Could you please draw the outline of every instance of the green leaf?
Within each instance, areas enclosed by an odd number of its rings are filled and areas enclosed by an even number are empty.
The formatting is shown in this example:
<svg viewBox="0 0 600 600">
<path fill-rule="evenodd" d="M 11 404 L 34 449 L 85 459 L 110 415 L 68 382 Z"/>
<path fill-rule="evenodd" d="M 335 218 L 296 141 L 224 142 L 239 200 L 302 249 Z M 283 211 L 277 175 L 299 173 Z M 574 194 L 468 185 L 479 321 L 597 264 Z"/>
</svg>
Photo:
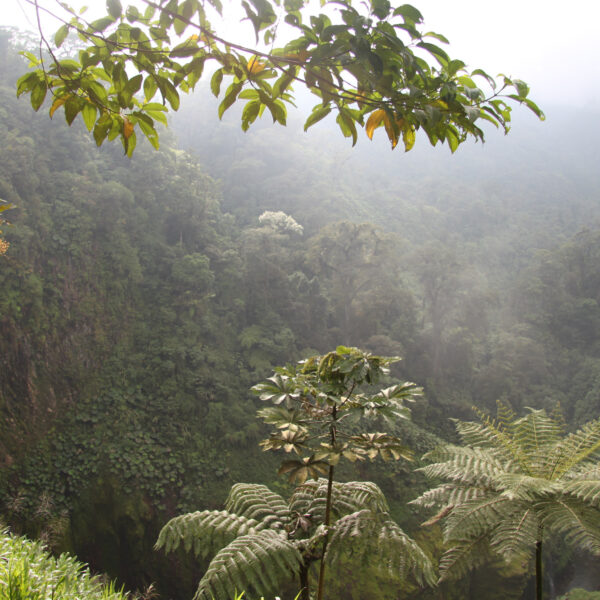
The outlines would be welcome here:
<svg viewBox="0 0 600 600">
<path fill-rule="evenodd" d="M 219 106 L 218 111 L 218 115 L 220 119 L 224 113 L 236 100 L 239 93 L 242 88 L 243 84 L 241 82 L 237 82 L 230 85 L 226 92 L 224 99 Z"/>
<path fill-rule="evenodd" d="M 371 0 L 371 8 L 373 13 L 381 20 L 385 19 L 389 14 L 391 7 L 389 0 Z"/>
<path fill-rule="evenodd" d="M 420 23 L 423 21 L 423 17 L 421 13 L 413 6 L 408 4 L 404 4 L 394 10 L 394 16 L 400 15 L 406 19 L 415 23 Z"/>
<path fill-rule="evenodd" d="M 324 118 L 331 112 L 331 108 L 329 105 L 325 106 L 318 105 L 320 106 L 317 109 L 313 111 L 306 121 L 304 125 L 304 131 Z"/>
<path fill-rule="evenodd" d="M 70 96 L 66 101 L 64 105 L 65 117 L 68 124 L 71 125 L 77 115 L 81 109 L 81 99 L 75 96 Z"/>
<path fill-rule="evenodd" d="M 41 80 L 36 83 L 32 90 L 30 99 L 32 107 L 36 111 L 39 109 L 44 100 L 46 96 L 47 90 L 47 85 L 45 80 Z"/>
<path fill-rule="evenodd" d="M 122 6 L 120 0 L 107 0 L 106 4 L 107 10 L 109 14 L 113 19 L 117 19 L 121 17 L 122 13 Z"/>
<path fill-rule="evenodd" d="M 95 106 L 91 104 L 86 102 L 83 107 L 81 111 L 82 117 L 86 126 L 89 132 L 93 130 L 97 114 L 97 110 Z"/>
<path fill-rule="evenodd" d="M 214 96 L 218 97 L 220 93 L 220 89 L 223 78 L 223 69 L 218 69 L 212 76 L 210 84 L 211 90 Z"/>
<path fill-rule="evenodd" d="M 148 102 L 153 98 L 158 88 L 158 86 L 153 76 L 149 74 L 144 81 L 143 87 L 145 100 Z"/>
<path fill-rule="evenodd" d="M 58 49 L 62 44 L 66 38 L 69 32 L 69 26 L 66 24 L 59 28 L 55 34 L 54 39 L 55 44 Z"/>
</svg>

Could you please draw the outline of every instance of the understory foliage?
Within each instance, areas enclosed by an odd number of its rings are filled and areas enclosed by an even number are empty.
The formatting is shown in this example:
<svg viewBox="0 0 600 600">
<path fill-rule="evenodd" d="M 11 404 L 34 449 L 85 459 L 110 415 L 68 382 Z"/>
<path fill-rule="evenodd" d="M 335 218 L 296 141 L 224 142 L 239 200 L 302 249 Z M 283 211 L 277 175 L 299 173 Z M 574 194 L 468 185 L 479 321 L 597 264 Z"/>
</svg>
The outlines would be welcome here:
<svg viewBox="0 0 600 600">
<path fill-rule="evenodd" d="M 500 402 L 496 421 L 484 416 L 481 423 L 456 421 L 456 426 L 462 445 L 446 445 L 424 455 L 432 463 L 419 469 L 429 478 L 444 482 L 423 494 L 413 502 L 420 507 L 440 509 L 438 514 L 426 524 L 441 521 L 448 549 L 441 559 L 440 568 L 441 579 L 457 577 L 488 560 L 491 554 L 499 554 L 507 560 L 529 560 L 534 550 L 538 550 L 540 562 L 542 541 L 548 534 L 555 534 L 577 547 L 600 555 L 600 419 L 588 423 L 576 432 L 565 434 L 561 415 L 533 409 L 520 418 L 508 407 Z"/>
<path fill-rule="evenodd" d="M 87 568 L 71 556 L 63 554 L 57 558 L 53 557 L 42 543 L 28 540 L 24 537 L 14 536 L 5 530 L 0 533 L 0 600 L 124 600 L 129 596 L 112 583 L 104 584 L 99 578 L 92 576 Z"/>
<path fill-rule="evenodd" d="M 377 485 L 371 482 L 334 483 L 332 509 L 334 516 L 330 529 L 330 540 L 323 556 L 323 540 L 327 530 L 324 526 L 327 500 L 328 480 L 321 479 L 300 484 L 288 501 L 265 486 L 256 484 L 235 484 L 232 488 L 223 511 L 208 510 L 186 514 L 172 519 L 161 530 L 156 546 L 169 553 L 180 547 L 200 558 L 212 557 L 207 570 L 200 582 L 195 596 L 196 600 L 227 600 L 242 589 L 265 595 L 277 592 L 285 584 L 297 577 L 299 589 L 308 586 L 310 565 L 321 560 L 335 567 L 343 558 L 358 566 L 367 564 L 377 573 L 399 583 L 411 576 L 419 583 L 434 581 L 433 571 L 428 558 L 418 545 L 403 532 L 390 516 L 386 499 Z"/>
<path fill-rule="evenodd" d="M 120 136 L 126 153 L 131 157 L 140 131 L 157 149 L 156 123 L 166 124 L 167 103 L 175 112 L 180 107 L 180 94 L 194 89 L 208 63 L 216 67 L 209 83 L 214 96 L 223 97 L 218 110 L 219 118 L 233 103 L 244 101 L 241 126 L 245 131 L 266 109 L 277 123 L 286 125 L 286 105 L 294 105 L 293 87 L 300 85 L 319 98 L 305 124 L 306 129 L 333 112 L 342 134 L 357 143 L 357 128 L 363 127 L 369 139 L 378 127 L 384 128 L 393 148 L 401 139 L 407 152 L 414 146 L 418 129 L 424 131 L 432 145 L 446 142 L 452 151 L 469 137 L 482 140 L 485 136 L 480 124 L 485 120 L 509 132 L 511 101 L 525 105 L 542 119 L 544 114 L 528 97 L 529 88 L 525 82 L 502 75 L 499 82 L 480 69 L 468 71 L 463 61 L 451 58 L 439 44 L 449 43 L 445 36 L 422 29 L 423 16 L 409 4 L 394 5 L 387 0 L 353 4 L 350 0 L 323 1 L 320 14 L 308 14 L 305 0 L 293 0 L 283 3 L 259 0 L 241 3 L 256 35 L 256 45 L 248 47 L 214 25 L 223 8 L 220 0 L 171 0 L 157 3 L 143 0 L 142 11 L 136 5 L 122 6 L 121 0 L 107 0 L 107 14 L 92 22 L 64 2 L 57 18 L 63 23 L 52 39 L 40 29 L 40 54 L 25 53 L 34 69 L 18 80 L 17 95 L 29 94 L 32 107 L 38 111 L 48 94 L 50 117 L 62 108 L 69 126 L 79 114 L 98 145 Z M 75 56 L 62 57 L 60 49 L 71 32 L 86 46 Z M 29 0 L 38 12 L 55 12 L 56 6 Z M 292 34 L 283 46 L 276 45 L 282 30 Z M 222 82 L 230 84 L 221 92 Z"/>
</svg>

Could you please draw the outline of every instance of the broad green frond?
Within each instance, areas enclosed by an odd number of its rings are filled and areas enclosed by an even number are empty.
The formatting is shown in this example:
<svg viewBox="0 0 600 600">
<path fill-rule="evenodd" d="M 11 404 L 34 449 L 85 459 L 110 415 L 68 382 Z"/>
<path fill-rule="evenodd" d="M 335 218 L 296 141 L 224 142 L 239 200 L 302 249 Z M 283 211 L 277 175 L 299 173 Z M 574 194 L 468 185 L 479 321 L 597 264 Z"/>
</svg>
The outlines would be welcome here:
<svg viewBox="0 0 600 600">
<path fill-rule="evenodd" d="M 543 410 L 536 410 L 530 409 L 529 414 L 515 421 L 511 427 L 513 440 L 529 457 L 529 465 L 533 475 L 542 474 L 544 470 L 543 466 L 547 455 L 552 449 L 561 439 L 561 426 Z"/>
<path fill-rule="evenodd" d="M 274 593 L 297 574 L 302 563 L 302 558 L 295 544 L 287 540 L 283 534 L 269 529 L 264 530 L 239 537 L 217 553 L 211 562 L 197 590 L 193 600 L 230 600 L 238 590 L 252 590 L 258 594 L 266 596 Z"/>
<path fill-rule="evenodd" d="M 508 472 L 499 475 L 496 479 L 497 489 L 501 490 L 502 495 L 509 499 L 513 500 L 534 501 L 541 498 L 555 494 L 561 490 L 560 484 L 541 477 L 534 477 L 517 473 Z"/>
<path fill-rule="evenodd" d="M 519 506 L 518 509 L 506 514 L 494 529 L 490 539 L 491 548 L 507 560 L 512 559 L 524 559 L 530 556 L 535 544 L 538 540 L 540 523 L 536 511 L 532 508 L 523 509 Z"/>
<path fill-rule="evenodd" d="M 597 460 L 600 458 L 600 418 L 586 424 L 576 432 L 569 435 L 561 441 L 560 448 L 560 453 L 558 453 L 554 470 L 554 478 L 561 477 L 576 465 L 581 463 L 586 460 L 594 459 Z"/>
<path fill-rule="evenodd" d="M 484 423 L 467 422 L 455 421 L 457 430 L 465 446 L 487 448 L 491 449 L 497 456 L 501 460 L 517 462 L 523 471 L 527 471 L 528 467 L 527 456 L 506 430 L 498 428 L 490 419 L 486 417 Z"/>
<path fill-rule="evenodd" d="M 264 485 L 239 483 L 233 486 L 226 501 L 225 509 L 232 513 L 261 522 L 262 527 L 274 529 L 283 529 L 289 520 L 289 509 L 287 504 L 281 496 L 273 492 Z"/>
<path fill-rule="evenodd" d="M 589 504 L 598 508 L 600 507 L 600 465 L 596 464 L 578 473 L 576 478 L 566 484 L 564 488 L 564 493 L 575 497 Z"/>
<path fill-rule="evenodd" d="M 325 513 L 327 489 L 327 480 L 320 477 L 317 481 L 312 480 L 304 483 L 296 488 L 290 499 L 289 504 L 291 514 L 310 514 L 314 523 L 323 523 L 325 519 Z M 353 512 L 362 508 L 356 498 L 346 494 L 344 486 L 349 485 L 334 482 L 332 492 L 332 512 L 336 518 Z"/>
<path fill-rule="evenodd" d="M 436 450 L 426 454 L 424 458 L 440 461 L 417 469 L 429 477 L 447 479 L 462 485 L 492 486 L 499 475 L 514 470 L 511 462 L 504 462 L 496 457 L 490 450 L 481 448 L 449 446 L 448 447 Z"/>
<path fill-rule="evenodd" d="M 255 532 L 260 526 L 258 521 L 233 514 L 226 511 L 200 511 L 179 516 L 172 519 L 162 528 L 155 546 L 156 549 L 164 549 L 167 553 L 176 550 L 181 544 L 188 553 L 192 549 L 195 555 L 205 557 L 224 547 L 237 537 Z"/>
<path fill-rule="evenodd" d="M 600 520 L 598 510 L 585 505 L 578 500 L 564 499 L 540 503 L 537 507 L 540 519 L 543 525 L 562 535 L 567 542 L 596 554 L 600 554 Z"/>
<path fill-rule="evenodd" d="M 491 533 L 500 520 L 511 514 L 515 502 L 504 496 L 498 494 L 493 496 L 486 496 L 468 501 L 455 507 L 449 514 L 446 520 L 444 532 L 445 541 L 452 543 L 457 539 L 466 539 L 467 536 L 475 538 L 483 534 Z"/>
<path fill-rule="evenodd" d="M 440 575 L 439 580 L 440 582 L 450 578 L 459 578 L 463 576 L 471 570 L 486 563 L 490 558 L 489 546 L 486 533 L 473 538 L 469 537 L 455 540 L 451 548 L 444 553 L 440 561 L 439 567 Z"/>
<path fill-rule="evenodd" d="M 390 578 L 400 581 L 412 574 L 420 585 L 424 580 L 432 586 L 436 580 L 429 559 L 418 545 L 402 531 L 395 522 L 391 520 L 387 514 L 375 514 L 367 508 L 343 517 L 336 522 L 329 543 L 326 556 L 327 561 L 334 564 L 343 557 L 355 560 L 361 565 L 370 564 Z"/>
<path fill-rule="evenodd" d="M 414 504 L 424 508 L 449 507 L 482 497 L 486 492 L 480 488 L 467 486 L 459 486 L 447 484 L 443 484 L 436 488 L 429 490 L 416 499 L 409 502 L 409 504 Z"/>
<path fill-rule="evenodd" d="M 443 480 L 441 484 L 417 498 L 413 503 L 428 508 L 443 509 L 423 525 L 443 521 L 445 541 L 451 546 L 442 559 L 441 569 L 442 577 L 448 577 L 452 569 L 458 577 L 485 558 L 488 548 L 508 560 L 526 556 L 543 540 L 544 531 L 552 530 L 574 545 L 600 554 L 600 419 L 587 424 L 578 431 L 563 438 L 563 421 L 557 414 L 548 416 L 544 410 L 529 409 L 527 416 L 517 419 L 509 407 L 500 406 L 497 423 L 482 415 L 483 424 L 456 422 L 459 434 L 468 447 L 447 446 L 429 453 L 425 458 L 436 461 L 420 470 L 430 477 Z"/>
<path fill-rule="evenodd" d="M 364 481 L 355 481 L 340 484 L 340 492 L 343 494 L 358 507 L 366 508 L 375 513 L 389 513 L 389 507 L 385 497 L 378 485 L 372 482 Z"/>
</svg>

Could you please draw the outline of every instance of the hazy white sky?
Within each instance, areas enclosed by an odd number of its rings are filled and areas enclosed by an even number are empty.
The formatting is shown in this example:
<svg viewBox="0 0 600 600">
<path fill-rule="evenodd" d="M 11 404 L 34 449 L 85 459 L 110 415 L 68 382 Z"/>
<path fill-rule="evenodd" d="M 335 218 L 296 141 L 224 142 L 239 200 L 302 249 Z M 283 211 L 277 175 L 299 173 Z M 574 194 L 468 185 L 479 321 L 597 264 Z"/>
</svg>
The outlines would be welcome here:
<svg viewBox="0 0 600 600">
<path fill-rule="evenodd" d="M 492 74 L 500 72 L 528 81 L 532 89 L 531 97 L 540 103 L 569 104 L 579 107 L 597 107 L 600 103 L 600 0 L 503 0 L 499 3 L 484 0 L 411 0 L 424 16 L 426 28 L 446 35 L 451 42 L 449 52 L 453 57 L 460 58 L 472 68 L 480 67 Z M 23 0 L 1 0 L 0 24 L 34 28 L 35 22 L 30 6 Z M 85 4 L 92 8 L 102 9 L 105 0 L 73 0 L 71 4 L 77 6 Z M 56 0 L 39 0 L 42 5 L 55 6 Z"/>
</svg>

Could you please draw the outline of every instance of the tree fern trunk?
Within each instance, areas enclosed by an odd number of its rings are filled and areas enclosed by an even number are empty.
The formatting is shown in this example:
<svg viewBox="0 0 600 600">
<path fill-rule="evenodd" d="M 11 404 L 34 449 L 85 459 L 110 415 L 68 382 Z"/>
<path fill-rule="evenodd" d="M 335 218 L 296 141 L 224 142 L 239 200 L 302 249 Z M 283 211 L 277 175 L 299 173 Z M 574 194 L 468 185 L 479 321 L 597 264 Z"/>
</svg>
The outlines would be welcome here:
<svg viewBox="0 0 600 600">
<path fill-rule="evenodd" d="M 536 543 L 536 600 L 543 600 L 543 584 L 542 561 L 542 542 L 540 538 Z"/>
<path fill-rule="evenodd" d="M 327 549 L 329 534 L 327 530 L 324 538 L 323 549 L 320 567 L 318 585 L 317 600 L 323 600 L 325 569 L 325 554 Z M 329 468 L 327 493 L 325 519 L 325 527 L 328 528 L 330 524 L 330 518 L 332 499 L 332 492 L 334 468 L 331 464 Z"/>
<path fill-rule="evenodd" d="M 309 565 L 307 561 L 301 568 L 299 574 L 300 583 L 301 589 L 300 596 L 300 600 L 310 600 L 309 581 Z"/>
</svg>

